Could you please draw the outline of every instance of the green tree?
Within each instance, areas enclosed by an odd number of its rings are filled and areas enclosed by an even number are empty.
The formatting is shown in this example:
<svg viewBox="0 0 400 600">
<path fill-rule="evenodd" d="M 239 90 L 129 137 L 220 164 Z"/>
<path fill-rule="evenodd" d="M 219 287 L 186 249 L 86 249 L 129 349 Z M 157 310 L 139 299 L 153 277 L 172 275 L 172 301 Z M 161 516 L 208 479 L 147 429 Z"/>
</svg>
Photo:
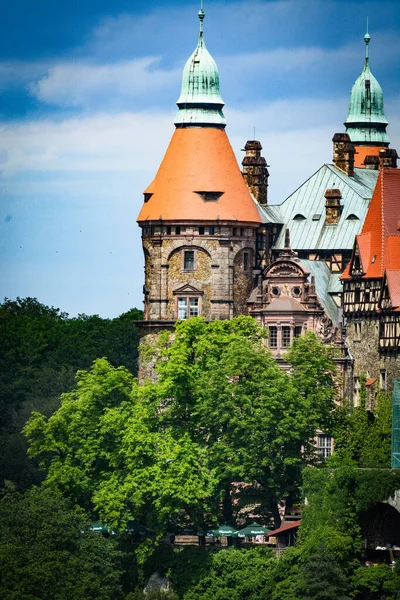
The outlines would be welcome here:
<svg viewBox="0 0 400 600">
<path fill-rule="evenodd" d="M 106 356 L 114 366 L 125 365 L 133 374 L 137 374 L 138 334 L 134 321 L 140 320 L 142 312 L 134 309 L 115 319 L 102 319 L 96 315 L 89 317 L 81 314 L 78 318 L 70 318 L 58 309 L 46 306 L 31 298 L 21 299 L 5 301 L 0 306 L 0 337 L 2 341 L 0 355 L 0 484 L 6 479 L 15 481 L 20 489 L 26 489 L 33 483 L 39 483 L 41 479 L 34 461 L 28 461 L 26 455 L 26 442 L 20 431 L 32 411 L 38 410 L 49 417 L 58 407 L 60 395 L 75 387 L 75 372 L 79 369 L 89 368 L 95 358 Z"/>
<path fill-rule="evenodd" d="M 298 579 L 295 588 L 295 597 L 299 600 L 350 600 L 350 587 L 345 574 L 336 559 L 335 555 L 328 553 L 321 542 L 320 545 L 315 547 L 313 553 L 307 556 L 306 560 L 300 566 L 298 572 Z"/>
<path fill-rule="evenodd" d="M 323 350 L 319 361 L 313 363 L 313 373 L 321 372 L 321 382 L 315 394 L 307 387 L 312 357 L 320 348 L 314 335 L 294 356 L 294 378 L 281 370 L 265 345 L 265 332 L 251 317 L 207 323 L 201 317 L 177 324 L 173 342 L 169 341 L 158 362 L 159 382 L 138 387 L 126 369 L 112 367 L 104 360 L 96 361 L 91 371 L 78 373 L 78 389 L 63 395 L 61 408 L 49 420 L 36 412 L 25 428 L 30 444 L 29 455 L 40 459 L 47 472 L 46 485 L 54 485 L 83 505 L 96 511 L 102 519 L 116 525 L 130 516 L 143 519 L 162 531 L 168 519 L 182 521 L 185 517 L 199 524 L 203 518 L 219 518 L 219 505 L 223 499 L 224 518 L 230 522 L 233 516 L 232 489 L 236 482 L 246 483 L 245 491 L 240 493 L 240 503 L 257 503 L 264 518 L 274 517 L 276 526 L 280 524 L 278 501 L 296 491 L 302 467 L 311 453 L 303 453 L 302 448 L 312 449 L 316 429 L 326 423 L 334 394 L 329 387 L 329 373 L 334 371 Z"/>
<path fill-rule="evenodd" d="M 276 562 L 270 550 L 261 548 L 248 549 L 250 550 L 233 549 L 223 552 L 219 552 L 211 556 L 211 567 L 208 574 L 203 577 L 184 594 L 184 600 L 240 600 L 244 599 L 251 600 L 268 600 L 272 597 L 272 593 L 275 585 L 274 578 Z"/>
<path fill-rule="evenodd" d="M 345 405 L 337 411 L 337 416 L 333 431 L 335 439 L 335 454 L 329 461 L 330 466 L 340 466 L 346 464 L 352 464 L 365 468 L 385 468 L 390 467 L 391 459 L 391 444 L 392 404 L 390 395 L 383 392 L 378 393 L 376 399 L 376 405 L 373 412 L 366 409 L 366 378 L 364 374 L 360 378 L 360 404 L 351 410 Z"/>
<path fill-rule="evenodd" d="M 370 567 L 360 566 L 354 573 L 352 581 L 352 586 L 354 590 L 354 598 L 357 600 L 400 600 L 400 573 L 392 570 L 389 565 L 383 564 L 374 566 Z"/>
<path fill-rule="evenodd" d="M 61 407 L 48 419 L 39 413 L 34 413 L 24 429 L 30 443 L 29 454 L 40 459 L 40 463 L 47 473 L 44 485 L 59 490 L 81 505 L 94 512 L 109 525 L 123 527 L 129 518 L 140 519 L 161 536 L 169 519 L 182 516 L 182 510 L 194 521 L 207 507 L 207 501 L 212 494 L 214 482 L 213 473 L 209 470 L 206 452 L 192 441 L 185 431 L 178 436 L 167 427 L 160 428 L 152 387 L 139 388 L 133 376 L 123 367 L 114 368 L 104 359 L 97 359 L 90 371 L 80 371 L 77 375 L 77 389 L 62 396 Z"/>
<path fill-rule="evenodd" d="M 89 531 L 88 519 L 82 509 L 73 506 L 59 494 L 43 489 L 33 488 L 22 495 L 9 487 L 3 492 L 0 502 L 0 596 L 9 600 L 66 600 L 70 598 L 77 600 L 106 600 L 121 598 L 120 575 L 120 556 L 115 541 Z"/>
<path fill-rule="evenodd" d="M 188 431 L 191 437 L 208 450 L 219 481 L 220 493 L 224 499 L 224 520 L 232 520 L 231 485 L 237 480 L 248 484 L 240 499 L 254 504 L 254 493 L 264 515 L 273 515 L 277 527 L 281 524 L 277 501 L 295 492 L 305 458 L 309 458 L 315 451 L 314 438 L 316 429 L 327 425 L 334 405 L 335 389 L 333 382 L 335 369 L 329 353 L 311 333 L 294 347 L 288 358 L 294 367 L 294 377 L 281 370 L 265 345 L 265 331 L 250 317 L 241 317 L 228 321 L 215 321 L 207 324 L 202 318 L 191 319 L 177 325 L 173 343 L 167 347 L 158 366 L 160 381 L 157 391 L 164 410 L 160 417 L 175 429 Z M 308 449 L 305 457 L 302 448 Z M 313 377 L 317 384 L 311 385 Z"/>
</svg>

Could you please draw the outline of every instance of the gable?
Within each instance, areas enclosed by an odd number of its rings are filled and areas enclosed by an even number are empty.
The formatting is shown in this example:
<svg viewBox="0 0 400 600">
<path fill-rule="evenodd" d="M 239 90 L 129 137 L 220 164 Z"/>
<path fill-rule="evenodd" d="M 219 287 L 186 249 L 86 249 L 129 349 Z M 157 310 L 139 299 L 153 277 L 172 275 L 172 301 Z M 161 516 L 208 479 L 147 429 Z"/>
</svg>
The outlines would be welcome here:
<svg viewBox="0 0 400 600">
<path fill-rule="evenodd" d="M 199 295 L 203 295 L 204 292 L 193 286 L 189 284 L 186 284 L 182 286 L 173 290 L 173 294 L 176 295 L 194 295 L 198 296 Z"/>
</svg>

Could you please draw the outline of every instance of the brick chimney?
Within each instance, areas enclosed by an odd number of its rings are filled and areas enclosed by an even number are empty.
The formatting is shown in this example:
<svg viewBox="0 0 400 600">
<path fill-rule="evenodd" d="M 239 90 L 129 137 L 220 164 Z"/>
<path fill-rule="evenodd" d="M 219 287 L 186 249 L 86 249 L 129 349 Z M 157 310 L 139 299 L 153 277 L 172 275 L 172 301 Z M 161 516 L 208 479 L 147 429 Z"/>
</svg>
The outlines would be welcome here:
<svg viewBox="0 0 400 600">
<path fill-rule="evenodd" d="M 253 195 L 260 205 L 266 206 L 268 202 L 267 192 L 269 173 L 267 167 L 266 159 L 261 154 L 262 147 L 261 142 L 254 140 L 247 141 L 244 149 L 246 153 L 242 162 L 243 168 L 242 174 L 247 185 Z"/>
<path fill-rule="evenodd" d="M 333 164 L 350 176 L 354 175 L 354 158 L 355 150 L 354 146 L 351 142 L 349 135 L 345 133 L 335 133 L 333 139 Z"/>
<path fill-rule="evenodd" d="M 396 149 L 383 148 L 385 149 L 380 150 L 379 157 L 379 168 L 397 168 L 397 161 L 398 155 Z"/>
<path fill-rule="evenodd" d="M 339 189 L 327 189 L 324 196 L 326 200 L 325 206 L 326 208 L 326 214 L 325 221 L 327 225 L 336 225 L 339 221 L 341 213 L 341 209 L 340 202 L 342 195 Z"/>
<path fill-rule="evenodd" d="M 364 165 L 366 169 L 374 170 L 378 170 L 379 168 L 380 161 L 378 156 L 376 155 L 367 155 L 364 160 Z"/>
</svg>

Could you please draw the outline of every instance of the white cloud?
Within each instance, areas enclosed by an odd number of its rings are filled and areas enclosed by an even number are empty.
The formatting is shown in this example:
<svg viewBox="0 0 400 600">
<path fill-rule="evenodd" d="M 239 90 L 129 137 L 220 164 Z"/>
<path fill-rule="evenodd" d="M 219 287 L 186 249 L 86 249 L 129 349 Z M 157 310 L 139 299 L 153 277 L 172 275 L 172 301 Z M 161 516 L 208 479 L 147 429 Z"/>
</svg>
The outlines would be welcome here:
<svg viewBox="0 0 400 600">
<path fill-rule="evenodd" d="M 160 59 L 156 57 L 145 57 L 112 64 L 93 65 L 82 62 L 67 62 L 50 67 L 46 76 L 30 85 L 30 92 L 40 100 L 49 104 L 65 106 L 83 106 L 101 101 L 105 98 L 134 98 L 153 93 L 171 85 L 177 87 L 181 74 L 180 70 L 162 70 L 157 68 Z"/>
<path fill-rule="evenodd" d="M 10 178 L 24 172 L 48 173 L 53 172 L 136 172 L 148 169 L 154 164 L 154 160 L 161 159 L 160 148 L 173 130 L 173 112 L 153 114 L 139 113 L 123 113 L 115 115 L 101 114 L 86 117 L 70 118 L 60 122 L 55 122 L 46 120 L 14 123 L 3 123 L 0 129 L 0 168 L 3 178 Z"/>
</svg>

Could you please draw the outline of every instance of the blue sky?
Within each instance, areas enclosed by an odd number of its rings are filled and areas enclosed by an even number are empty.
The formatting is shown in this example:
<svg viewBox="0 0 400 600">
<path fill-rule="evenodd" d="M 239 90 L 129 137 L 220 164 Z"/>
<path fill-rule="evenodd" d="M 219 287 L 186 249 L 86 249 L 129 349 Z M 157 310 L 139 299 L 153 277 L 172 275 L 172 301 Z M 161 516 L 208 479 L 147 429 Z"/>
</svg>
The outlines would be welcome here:
<svg viewBox="0 0 400 600">
<path fill-rule="evenodd" d="M 16 0 L 3 7 L 0 28 L 0 297 L 32 296 L 75 315 L 82 313 L 113 317 L 135 306 L 142 308 L 143 264 L 140 231 L 135 222 L 143 199 L 142 192 L 153 178 L 171 136 L 183 65 L 197 43 L 199 1 L 168 2 L 123 0 L 39 0 Z M 400 150 L 400 6 L 398 0 L 259 0 L 231 1 L 205 0 L 205 41 L 218 64 L 230 139 L 237 156 L 255 129 L 270 167 L 270 202 L 280 203 L 324 162 L 331 162 L 333 133 L 344 131 L 350 88 L 363 68 L 365 22 L 369 16 L 371 69 L 383 88 L 391 146 Z"/>
</svg>

